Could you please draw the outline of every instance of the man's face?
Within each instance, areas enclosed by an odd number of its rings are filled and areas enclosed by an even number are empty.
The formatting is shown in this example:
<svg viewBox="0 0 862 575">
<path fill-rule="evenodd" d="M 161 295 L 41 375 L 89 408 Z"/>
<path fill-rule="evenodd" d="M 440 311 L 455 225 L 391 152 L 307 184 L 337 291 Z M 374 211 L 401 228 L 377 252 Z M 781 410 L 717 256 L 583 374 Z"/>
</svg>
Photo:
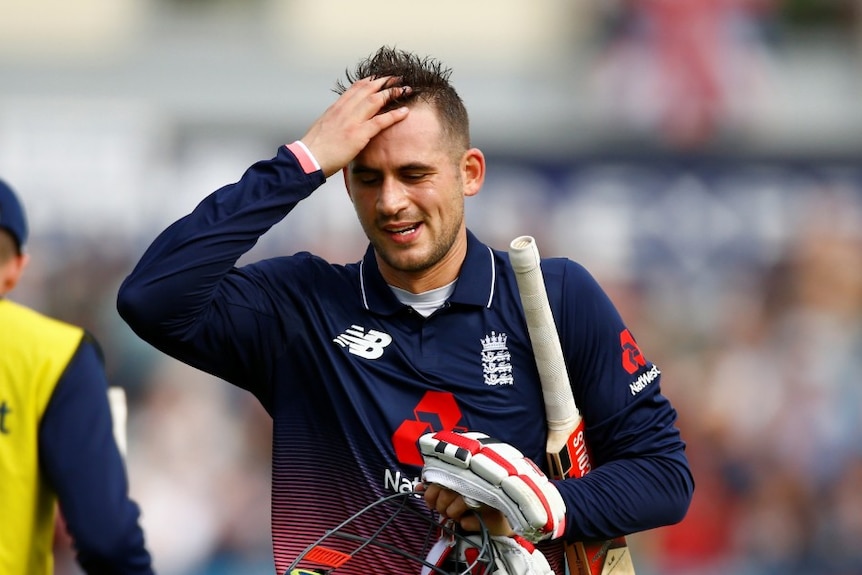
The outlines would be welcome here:
<svg viewBox="0 0 862 575">
<path fill-rule="evenodd" d="M 442 284 L 454 279 L 466 252 L 466 237 L 464 219 L 464 196 L 477 193 L 482 179 L 476 184 L 471 167 L 478 149 L 462 153 L 455 152 L 449 140 L 444 137 L 438 118 L 432 107 L 426 104 L 413 105 L 405 119 L 377 135 L 346 168 L 345 181 L 361 225 L 376 251 L 383 276 L 392 283 L 411 290 L 414 279 L 427 277 L 442 269 L 455 272 L 441 274 Z M 483 160 L 480 173 L 484 174 Z"/>
<path fill-rule="evenodd" d="M 21 275 L 29 260 L 29 255 L 20 253 L 17 245 L 10 234 L 0 227 L 0 299 L 14 288 L 20 279 Z"/>
</svg>

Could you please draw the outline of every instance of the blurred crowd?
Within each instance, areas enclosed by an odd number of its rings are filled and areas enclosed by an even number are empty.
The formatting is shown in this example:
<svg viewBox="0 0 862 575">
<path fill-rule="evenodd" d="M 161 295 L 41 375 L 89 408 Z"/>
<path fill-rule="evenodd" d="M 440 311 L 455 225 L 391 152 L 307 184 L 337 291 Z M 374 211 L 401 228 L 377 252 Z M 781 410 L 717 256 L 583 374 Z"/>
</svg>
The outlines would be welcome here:
<svg viewBox="0 0 862 575">
<path fill-rule="evenodd" d="M 832 177 L 783 178 L 757 187 L 749 181 L 726 186 L 713 170 L 678 167 L 671 177 L 666 166 L 644 162 L 623 168 L 617 163 L 569 167 L 567 179 L 543 166 L 516 170 L 511 163 L 491 160 L 491 178 L 475 204 L 468 203 L 468 225 L 502 249 L 511 237 L 534 229 L 545 255 L 566 255 L 586 264 L 610 293 L 648 357 L 662 369 L 664 391 L 676 405 L 697 483 L 693 506 L 682 524 L 632 536 L 630 540 L 640 574 L 854 574 L 862 571 L 862 386 L 855 364 L 862 355 L 862 179 L 832 168 Z M 271 574 L 269 519 L 270 419 L 250 395 L 163 356 L 141 342 L 120 320 L 114 308 L 117 287 L 146 243 L 122 250 L 109 238 L 67 239 L 43 236 L 34 238 L 31 277 L 21 291 L 37 307 L 90 328 L 104 344 L 111 383 L 124 387 L 129 395 L 128 462 L 133 496 L 139 501 L 157 568 L 165 575 Z M 362 241 L 329 245 L 333 236 L 279 237 L 260 245 L 260 256 L 306 248 L 341 261 L 361 258 Z M 58 537 L 58 575 L 75 575 L 67 539 Z M 308 205 L 305 221 L 325 221 L 336 208 L 330 202 Z M 722 171 L 738 175 L 743 168 L 731 164 Z M 361 234 L 355 225 L 342 234 Z M 338 210 L 350 210 L 345 199 Z"/>
<path fill-rule="evenodd" d="M 702 305 L 716 307 L 715 322 L 708 334 L 686 331 L 686 323 L 671 325 L 649 321 L 641 330 L 665 374 L 664 386 L 680 410 L 680 422 L 697 479 L 697 489 L 691 510 L 684 523 L 646 536 L 656 573 L 821 574 L 848 575 L 862 572 L 862 384 L 856 364 L 862 354 L 862 221 L 858 196 L 852 203 L 823 194 L 806 205 L 808 217 L 771 267 L 747 269 L 717 294 L 715 302 L 701 301 Z"/>
</svg>

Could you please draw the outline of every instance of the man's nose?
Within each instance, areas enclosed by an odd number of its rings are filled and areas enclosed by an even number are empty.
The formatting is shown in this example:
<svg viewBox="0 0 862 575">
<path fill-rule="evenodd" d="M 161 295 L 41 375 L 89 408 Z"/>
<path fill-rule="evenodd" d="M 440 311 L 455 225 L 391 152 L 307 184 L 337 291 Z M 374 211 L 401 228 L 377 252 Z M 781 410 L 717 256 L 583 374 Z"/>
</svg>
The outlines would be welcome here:
<svg viewBox="0 0 862 575">
<path fill-rule="evenodd" d="M 390 215 L 394 215 L 404 208 L 408 203 L 408 193 L 402 182 L 395 178 L 384 178 L 383 182 L 378 193 L 377 204 L 378 211 L 383 214 Z"/>
</svg>

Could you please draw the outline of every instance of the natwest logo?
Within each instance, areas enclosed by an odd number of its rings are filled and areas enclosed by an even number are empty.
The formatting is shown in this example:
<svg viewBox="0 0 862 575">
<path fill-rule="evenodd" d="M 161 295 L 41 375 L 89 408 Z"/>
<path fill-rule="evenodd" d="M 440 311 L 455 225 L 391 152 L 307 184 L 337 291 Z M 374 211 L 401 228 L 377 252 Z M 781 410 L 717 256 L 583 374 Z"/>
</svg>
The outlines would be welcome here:
<svg viewBox="0 0 862 575">
<path fill-rule="evenodd" d="M 414 419 L 404 420 L 394 433 L 392 437 L 393 446 L 399 463 L 422 466 L 424 462 L 418 446 L 418 439 L 426 433 L 438 431 L 451 430 L 463 432 L 468 430 L 458 425 L 462 416 L 453 394 L 446 392 L 427 391 L 414 409 Z"/>
<path fill-rule="evenodd" d="M 633 374 L 646 365 L 646 361 L 639 348 L 634 338 L 628 329 L 624 329 L 620 335 L 620 341 L 622 349 L 622 363 L 623 367 L 629 374 Z"/>
</svg>

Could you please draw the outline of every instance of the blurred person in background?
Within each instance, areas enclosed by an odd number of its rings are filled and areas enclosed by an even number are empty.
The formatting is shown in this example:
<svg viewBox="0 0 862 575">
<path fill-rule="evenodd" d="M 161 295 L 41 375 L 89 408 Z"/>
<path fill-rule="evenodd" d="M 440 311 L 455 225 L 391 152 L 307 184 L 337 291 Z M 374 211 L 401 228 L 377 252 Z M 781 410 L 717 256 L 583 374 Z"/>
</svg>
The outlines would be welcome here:
<svg viewBox="0 0 862 575">
<path fill-rule="evenodd" d="M 423 459 L 416 442 L 427 432 L 477 430 L 514 444 L 538 466 L 546 468 L 544 403 L 512 269 L 506 255 L 480 242 L 464 225 L 464 200 L 478 193 L 486 176 L 484 154 L 470 145 L 467 112 L 439 62 L 385 47 L 348 74 L 349 87 L 337 84 L 338 98 L 299 140 L 280 148 L 275 158 L 252 165 L 237 183 L 220 188 L 156 238 L 118 291 L 119 313 L 141 337 L 169 355 L 252 392 L 274 419 L 272 521 L 276 570 L 280 574 L 319 535 L 388 492 L 410 490 L 419 485 Z M 561 480 L 550 483 L 565 506 L 564 528 L 535 537 L 558 573 L 563 573 L 561 540 L 604 539 L 679 521 L 685 513 L 694 487 L 672 405 L 660 392 L 658 368 L 646 360 L 607 295 L 580 265 L 562 258 L 543 261 L 560 322 L 574 391 L 583 410 L 596 467 L 584 480 Z M 339 267 L 307 252 L 237 267 L 237 261 L 269 230 L 333 175 L 342 171 L 351 201 L 370 243 L 361 262 Z M 425 494 L 428 505 L 469 531 L 478 529 L 478 520 L 460 494 L 430 484 Z M 373 547 L 349 564 L 359 571 L 409 572 L 414 565 Z M 388 542 L 419 557 L 427 538 L 427 524 L 409 516 L 396 525 L 398 539 Z M 479 511 L 488 524 L 496 524 L 501 515 L 483 506 Z"/>
<path fill-rule="evenodd" d="M 6 183 L 0 180 L 0 510 L 0 574 L 51 575 L 54 571 L 53 547 L 58 504 L 76 551 L 78 564 L 88 574 L 153 574 L 151 559 L 139 521 L 140 509 L 129 497 L 125 464 L 114 435 L 113 421 L 108 398 L 108 384 L 98 343 L 82 328 L 51 318 L 7 298 L 21 277 L 30 257 L 24 250 L 28 234 L 27 218 L 20 200 Z"/>
<path fill-rule="evenodd" d="M 771 59 L 762 28 L 776 10 L 777 0 L 620 0 L 602 5 L 609 14 L 609 40 L 600 60 L 597 78 L 602 100 L 613 103 L 612 111 L 637 130 L 656 135 L 663 141 L 681 149 L 698 148 L 712 142 L 732 128 L 746 127 L 751 101 L 760 99 L 768 90 L 768 72 Z"/>
</svg>

